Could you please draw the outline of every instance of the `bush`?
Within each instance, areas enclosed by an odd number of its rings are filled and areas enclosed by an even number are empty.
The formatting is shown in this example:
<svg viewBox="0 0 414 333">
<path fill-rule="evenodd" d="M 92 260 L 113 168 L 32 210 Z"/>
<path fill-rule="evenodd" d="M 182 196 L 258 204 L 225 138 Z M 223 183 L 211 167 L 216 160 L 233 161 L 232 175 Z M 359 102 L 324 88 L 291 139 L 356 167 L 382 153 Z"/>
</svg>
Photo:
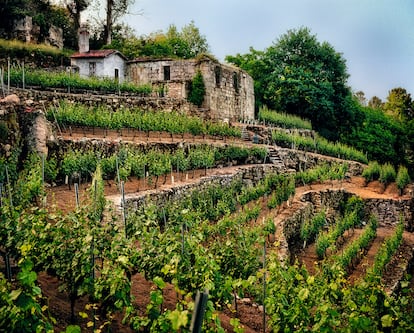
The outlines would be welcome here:
<svg viewBox="0 0 414 333">
<path fill-rule="evenodd" d="M 198 71 L 194 77 L 192 81 L 191 86 L 190 93 L 188 97 L 188 100 L 199 107 L 201 106 L 204 100 L 205 92 L 205 87 L 202 75 L 200 71 Z"/>
<path fill-rule="evenodd" d="M 389 163 L 385 163 L 385 164 L 381 166 L 379 181 L 385 185 L 386 185 L 396 180 L 396 172 L 394 166 Z"/>
<path fill-rule="evenodd" d="M 403 189 L 409 184 L 411 180 L 407 168 L 403 166 L 400 166 L 396 177 L 396 182 L 397 186 L 400 191 L 400 194 L 402 194 Z"/>
<path fill-rule="evenodd" d="M 297 116 L 284 113 L 280 113 L 275 111 L 270 110 L 266 107 L 262 107 L 259 111 L 259 119 L 265 121 L 278 127 L 287 128 L 296 128 L 312 130 L 312 126 L 310 122 L 301 118 Z"/>
<path fill-rule="evenodd" d="M 365 168 L 362 174 L 362 175 L 365 179 L 367 183 L 368 182 L 375 180 L 378 180 L 380 176 L 381 168 L 381 167 L 377 161 L 371 161 L 373 162 L 369 162 L 368 167 Z"/>
</svg>

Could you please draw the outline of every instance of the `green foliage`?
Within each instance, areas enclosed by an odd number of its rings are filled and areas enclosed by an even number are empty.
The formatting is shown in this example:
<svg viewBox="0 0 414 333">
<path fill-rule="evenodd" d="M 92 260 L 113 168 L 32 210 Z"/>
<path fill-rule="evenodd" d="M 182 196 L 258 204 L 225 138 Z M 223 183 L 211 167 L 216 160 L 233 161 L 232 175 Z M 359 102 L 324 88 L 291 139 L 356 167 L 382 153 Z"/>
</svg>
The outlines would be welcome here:
<svg viewBox="0 0 414 333">
<path fill-rule="evenodd" d="M 405 167 L 400 165 L 398 169 L 397 175 L 396 178 L 396 182 L 398 189 L 402 192 L 403 190 L 411 181 L 408 171 L 409 170 Z"/>
<path fill-rule="evenodd" d="M 147 95 L 151 93 L 151 87 L 147 85 L 139 86 L 126 82 L 119 84 L 116 80 L 107 78 L 82 78 L 76 74 L 69 74 L 66 72 L 52 72 L 44 70 L 26 70 L 24 75 L 25 79 L 25 84 L 28 86 L 37 86 L 43 88 L 62 88 L 74 90 L 94 90 L 106 93 L 115 93 L 119 91 L 137 94 Z M 10 81 L 12 85 L 21 86 L 23 85 L 23 69 L 11 69 L 10 74 Z M 4 80 L 6 80 L 8 74 L 6 71 Z"/>
<path fill-rule="evenodd" d="M 389 163 L 386 163 L 381 166 L 379 181 L 385 185 L 385 186 L 392 182 L 394 182 L 396 178 L 396 173 L 395 169 L 393 165 Z"/>
<path fill-rule="evenodd" d="M 360 150 L 365 151 L 369 160 L 375 160 L 380 163 L 391 162 L 397 164 L 401 164 L 405 162 L 404 142 L 406 141 L 402 124 L 397 121 L 390 116 L 386 115 L 382 110 L 358 106 L 356 111 L 360 118 L 355 125 L 349 127 L 347 133 L 343 134 L 342 139 L 344 142 Z"/>
<path fill-rule="evenodd" d="M 209 52 L 209 47 L 205 37 L 199 31 L 192 20 L 190 24 L 186 25 L 179 31 L 175 25 L 170 25 L 167 32 L 157 32 L 153 33 L 148 36 L 142 36 L 138 37 L 131 35 L 124 36 L 114 35 L 112 45 L 108 47 L 117 49 L 122 52 L 125 56 L 131 59 L 141 57 L 152 57 L 154 58 L 167 57 L 189 59 L 194 58 L 202 54 Z"/>
<path fill-rule="evenodd" d="M 376 277 L 381 277 L 381 276 L 387 265 L 401 244 L 403 239 L 403 234 L 405 226 L 402 218 L 396 227 L 392 236 L 385 240 L 385 241 L 381 246 L 379 250 L 376 254 L 374 259 L 374 263 L 369 270 L 367 274 L 366 278 L 375 280 Z"/>
<path fill-rule="evenodd" d="M 0 142 L 2 143 L 6 143 L 9 136 L 9 130 L 6 122 L 4 121 L 0 121 Z"/>
<path fill-rule="evenodd" d="M 205 94 L 205 85 L 203 79 L 203 77 L 201 71 L 197 71 L 196 75 L 193 78 L 188 98 L 189 101 L 199 107 L 201 107 L 202 104 L 204 100 Z"/>
<path fill-rule="evenodd" d="M 304 244 L 312 242 L 327 223 L 326 219 L 326 215 L 325 211 L 321 211 L 314 216 L 310 220 L 304 221 L 304 222 L 301 226 L 301 233 L 300 231 L 301 238 L 304 242 Z"/>
<path fill-rule="evenodd" d="M 363 171 L 362 175 L 365 179 L 366 182 L 375 181 L 373 180 L 378 180 L 380 176 L 381 168 L 380 164 L 376 161 L 370 161 L 368 165 Z"/>
<path fill-rule="evenodd" d="M 65 125 L 89 126 L 113 129 L 133 128 L 142 131 L 163 131 L 176 134 L 190 133 L 194 135 L 218 135 L 225 136 L 240 137 L 242 131 L 237 127 L 232 127 L 226 124 L 215 123 L 211 122 L 203 122 L 200 118 L 185 115 L 178 112 L 145 111 L 138 109 L 121 109 L 115 112 L 106 107 L 88 107 L 81 105 L 72 105 L 61 103 L 58 110 L 50 110 L 47 114 L 48 119 L 54 120 L 54 113 L 58 122 Z"/>
<path fill-rule="evenodd" d="M 232 62 L 246 70 L 258 83 L 255 93 L 269 108 L 296 115 L 311 120 L 313 128 L 324 133 L 328 137 L 335 140 L 339 139 L 338 134 L 352 122 L 353 118 L 346 106 L 351 95 L 346 83 L 347 77 L 345 59 L 327 42 L 320 43 L 315 35 L 311 35 L 310 30 L 306 28 L 301 28 L 296 30 L 290 30 L 279 38 L 274 44 L 262 52 L 251 50 L 251 54 L 233 57 L 227 57 L 226 60 Z"/>
<path fill-rule="evenodd" d="M 11 58 L 11 60 L 16 59 L 23 59 L 27 58 L 34 62 L 40 67 L 44 66 L 45 64 L 59 66 L 63 64 L 67 65 L 71 64 L 69 58 L 71 53 L 70 51 L 57 49 L 57 48 L 42 44 L 30 44 L 18 41 L 12 40 L 8 40 L 0 39 L 0 57 L 4 59 Z M 7 80 L 3 81 L 7 83 Z"/>
<path fill-rule="evenodd" d="M 378 221 L 373 217 L 370 222 L 363 232 L 358 238 L 354 240 L 342 250 L 342 252 L 331 259 L 336 262 L 339 266 L 342 271 L 346 271 L 351 268 L 352 264 L 355 259 L 359 260 L 358 255 L 363 251 L 367 249 L 372 242 L 376 236 L 376 232 Z"/>
<path fill-rule="evenodd" d="M 310 122 L 301 118 L 297 116 L 278 112 L 270 110 L 265 106 L 260 108 L 258 116 L 259 119 L 264 121 L 269 124 L 279 127 L 284 128 L 295 128 L 312 130 L 312 126 Z"/>
<path fill-rule="evenodd" d="M 338 142 L 333 143 L 317 135 L 314 137 L 307 137 L 296 134 L 289 134 L 282 130 L 273 129 L 272 134 L 272 139 L 274 143 L 283 147 L 292 148 L 309 151 L 325 155 L 346 159 L 353 160 L 364 163 L 368 162 L 367 158 L 362 152 L 357 150 L 354 148 Z"/>
<path fill-rule="evenodd" d="M 352 211 L 339 221 L 326 232 L 322 232 L 318 233 L 316 241 L 316 252 L 319 258 L 325 258 L 326 252 L 329 248 L 334 249 L 338 238 L 343 236 L 344 232 L 359 225 L 361 222 L 358 215 L 357 211 Z"/>
<path fill-rule="evenodd" d="M 42 300 L 41 289 L 36 285 L 37 275 L 33 270 L 33 262 L 28 258 L 24 257 L 19 263 L 19 267 L 20 271 L 17 276 L 17 283 L 9 284 L 2 273 L 0 273 L 0 327 L 6 332 L 20 333 L 39 332 L 53 332 L 52 320 L 48 316 L 45 309 L 41 305 Z M 25 245 L 21 247 L 24 250 L 31 245 Z"/>
<path fill-rule="evenodd" d="M 399 88 L 394 88 L 389 91 L 389 95 L 387 96 L 387 100 L 382 107 L 384 112 L 397 119 L 404 121 L 408 120 L 413 118 L 414 114 L 413 106 L 411 96 L 404 88 L 398 87 Z"/>
</svg>

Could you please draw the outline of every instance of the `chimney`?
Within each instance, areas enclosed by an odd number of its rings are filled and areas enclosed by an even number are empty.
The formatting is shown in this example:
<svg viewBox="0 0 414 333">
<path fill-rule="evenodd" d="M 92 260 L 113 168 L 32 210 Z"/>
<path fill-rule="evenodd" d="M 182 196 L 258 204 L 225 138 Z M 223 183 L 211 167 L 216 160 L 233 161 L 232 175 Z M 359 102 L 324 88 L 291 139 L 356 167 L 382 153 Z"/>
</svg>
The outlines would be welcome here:
<svg viewBox="0 0 414 333">
<path fill-rule="evenodd" d="M 79 49 L 79 53 L 85 53 L 89 52 L 89 33 L 88 28 L 86 24 L 82 24 L 80 28 L 79 29 L 78 43 Z"/>
</svg>

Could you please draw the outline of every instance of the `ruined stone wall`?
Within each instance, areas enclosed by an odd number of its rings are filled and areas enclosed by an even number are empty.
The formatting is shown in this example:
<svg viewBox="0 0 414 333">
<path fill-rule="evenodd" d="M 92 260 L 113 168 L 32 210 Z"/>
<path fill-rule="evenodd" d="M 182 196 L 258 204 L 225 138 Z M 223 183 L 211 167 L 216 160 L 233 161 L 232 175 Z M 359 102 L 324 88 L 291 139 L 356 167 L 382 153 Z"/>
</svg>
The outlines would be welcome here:
<svg viewBox="0 0 414 333">
<path fill-rule="evenodd" d="M 139 85 L 146 84 L 152 84 L 155 91 L 159 91 L 162 95 L 178 99 L 187 99 L 189 91 L 190 84 L 199 69 L 202 74 L 206 90 L 204 101 L 201 108 L 208 111 L 208 118 L 229 121 L 233 121 L 243 119 L 254 119 L 254 90 L 253 79 L 245 72 L 238 68 L 218 63 L 207 58 L 200 60 L 173 60 L 133 61 L 128 63 L 127 70 L 127 78 L 132 82 Z"/>
<path fill-rule="evenodd" d="M 254 98 L 253 79 L 243 71 L 235 67 L 225 65 L 207 61 L 201 63 L 200 67 L 206 88 L 205 106 L 211 110 L 213 118 L 225 119 L 231 121 L 238 121 L 242 119 L 254 119 Z"/>
</svg>

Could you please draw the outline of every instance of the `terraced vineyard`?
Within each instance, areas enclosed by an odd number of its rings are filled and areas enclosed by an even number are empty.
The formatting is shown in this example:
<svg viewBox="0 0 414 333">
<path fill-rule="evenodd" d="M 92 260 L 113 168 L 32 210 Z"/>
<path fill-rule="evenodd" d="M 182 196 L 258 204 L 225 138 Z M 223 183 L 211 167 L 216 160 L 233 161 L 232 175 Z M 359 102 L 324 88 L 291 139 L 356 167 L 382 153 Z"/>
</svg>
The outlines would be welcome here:
<svg viewBox="0 0 414 333">
<path fill-rule="evenodd" d="M 391 184 L 384 191 L 372 181 L 367 186 L 361 176 L 364 165 L 359 162 L 320 155 L 314 152 L 279 147 L 272 128 L 242 124 L 216 126 L 197 123 L 197 130 L 180 132 L 171 124 L 158 129 L 96 127 L 90 124 L 65 123 L 59 120 L 61 138 L 52 145 L 47 160 L 32 157 L 15 183 L 9 182 L 2 190 L 1 210 L 3 267 L 12 283 L 2 279 L 2 288 L 12 289 L 7 300 L 7 320 L 2 327 L 21 321 L 21 332 L 36 326 L 40 329 L 71 332 L 83 331 L 150 332 L 189 332 L 196 291 L 207 290 L 209 295 L 202 330 L 208 332 L 321 331 L 410 331 L 414 326 L 412 287 L 407 275 L 413 252 L 414 238 L 411 233 L 413 200 L 407 189 L 401 197 Z M 59 185 L 46 188 L 45 180 Z M 293 145 L 283 136 L 284 146 Z"/>
</svg>

